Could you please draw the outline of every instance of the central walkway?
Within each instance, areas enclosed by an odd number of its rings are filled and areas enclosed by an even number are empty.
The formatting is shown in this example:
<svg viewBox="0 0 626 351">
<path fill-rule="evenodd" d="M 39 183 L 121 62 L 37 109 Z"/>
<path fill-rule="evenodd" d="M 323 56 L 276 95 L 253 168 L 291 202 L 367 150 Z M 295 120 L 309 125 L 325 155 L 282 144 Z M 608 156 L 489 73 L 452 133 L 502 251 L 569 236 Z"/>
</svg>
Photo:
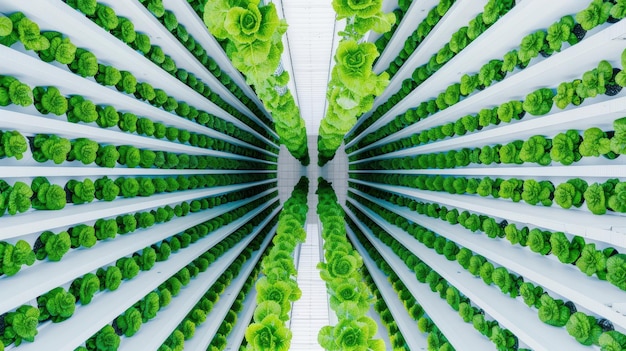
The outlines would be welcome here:
<svg viewBox="0 0 626 351">
<path fill-rule="evenodd" d="M 329 324 L 329 312 L 326 289 L 324 281 L 320 278 L 318 269 L 315 267 L 321 258 L 320 237 L 317 224 L 306 224 L 307 239 L 305 243 L 301 245 L 298 263 L 298 274 L 297 279 L 298 285 L 303 293 L 301 299 L 293 304 L 292 313 L 290 321 L 290 328 L 293 334 L 290 350 L 298 351 L 317 350 L 321 350 L 320 346 L 317 342 L 317 335 L 319 330 L 323 327 Z"/>
</svg>

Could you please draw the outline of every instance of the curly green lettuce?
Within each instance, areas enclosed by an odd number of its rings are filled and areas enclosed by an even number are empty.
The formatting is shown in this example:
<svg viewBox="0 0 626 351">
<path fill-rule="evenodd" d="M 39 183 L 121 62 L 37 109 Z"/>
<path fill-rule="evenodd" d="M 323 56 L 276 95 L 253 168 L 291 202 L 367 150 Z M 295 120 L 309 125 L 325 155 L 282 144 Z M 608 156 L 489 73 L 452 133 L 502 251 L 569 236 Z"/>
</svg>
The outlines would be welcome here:
<svg viewBox="0 0 626 351">
<path fill-rule="evenodd" d="M 22 305 L 12 312 L 7 313 L 4 319 L 5 328 L 4 333 L 5 336 L 10 335 L 15 346 L 21 345 L 22 341 L 26 341 L 33 342 L 35 337 L 38 333 L 37 326 L 38 328 L 40 312 L 38 308 L 30 305 Z"/>
<path fill-rule="evenodd" d="M 75 306 L 76 300 L 74 296 L 61 287 L 53 289 L 47 293 L 37 298 L 37 301 L 40 313 L 39 319 L 43 321 L 50 319 L 55 323 L 57 323 L 65 320 L 72 316 L 75 310 L 76 304 Z"/>
<path fill-rule="evenodd" d="M 101 283 L 100 286 L 100 290 L 105 290 L 113 291 L 117 289 L 120 285 L 122 280 L 122 274 L 120 269 L 116 266 L 111 266 L 104 268 L 99 268 L 96 274 Z"/>
<path fill-rule="evenodd" d="M 87 273 L 82 277 L 75 279 L 72 283 L 69 290 L 76 298 L 82 305 L 86 305 L 91 302 L 96 292 L 100 291 L 100 283 L 101 283 L 96 274 L 91 273 Z"/>
<path fill-rule="evenodd" d="M 122 257 L 116 261 L 116 265 L 120 270 L 122 274 L 122 278 L 125 280 L 129 280 L 135 277 L 139 272 L 140 268 L 137 264 L 133 258 L 127 257 Z"/>
<path fill-rule="evenodd" d="M 14 157 L 18 160 L 22 159 L 24 154 L 28 148 L 28 144 L 27 139 L 19 132 L 15 130 L 11 131 L 0 131 L 0 158 L 7 157 Z"/>
<path fill-rule="evenodd" d="M 46 258 L 51 261 L 60 261 L 63 256 L 71 249 L 71 241 L 69 233 L 66 230 L 56 234 L 50 231 L 46 231 L 41 234 L 37 240 L 39 244 L 35 244 L 35 253 L 38 260 L 42 260 Z"/>
<path fill-rule="evenodd" d="M 570 317 L 565 326 L 568 333 L 576 339 L 580 344 L 587 345 L 598 344 L 598 340 L 602 332 L 602 328 L 598 324 L 596 318 L 585 314 L 581 312 L 575 312 Z"/>
<path fill-rule="evenodd" d="M 142 322 L 142 315 L 140 311 L 134 307 L 130 307 L 121 315 L 116 318 L 115 322 L 117 326 L 120 330 L 126 337 L 130 337 L 136 334 L 137 331 L 141 328 Z"/>
<path fill-rule="evenodd" d="M 100 145 L 95 141 L 91 140 L 87 138 L 79 138 L 71 141 L 71 149 L 67 157 L 67 161 L 72 161 L 76 160 L 86 165 L 95 162 Z"/>
<path fill-rule="evenodd" d="M 54 87 L 42 87 L 36 86 L 33 90 L 34 103 L 37 110 L 43 114 L 51 113 L 58 116 L 65 114 L 68 109 L 68 99 L 61 94 L 58 88 Z"/>
<path fill-rule="evenodd" d="M 545 88 L 541 88 L 527 95 L 523 103 L 524 112 L 525 111 L 532 115 L 538 116 L 547 114 L 551 109 L 553 105 L 553 99 L 555 95 L 552 89 Z"/>
<path fill-rule="evenodd" d="M 69 229 L 68 232 L 70 234 L 71 246 L 73 248 L 84 247 L 88 248 L 92 247 L 96 244 L 97 240 L 95 233 L 95 228 L 84 224 L 80 224 Z"/>
<path fill-rule="evenodd" d="M 571 313 L 569 308 L 565 306 L 563 301 L 559 299 L 554 299 L 547 294 L 543 294 L 540 298 L 540 306 L 538 311 L 540 320 L 545 323 L 553 326 L 562 327 L 566 325 L 570 317 Z"/>
<path fill-rule="evenodd" d="M 116 351 L 120 344 L 120 336 L 116 332 L 114 328 L 108 323 L 93 336 L 86 341 L 87 348 L 90 350 L 107 351 Z"/>
<path fill-rule="evenodd" d="M 56 164 L 62 164 L 67 158 L 68 153 L 71 151 L 71 143 L 68 139 L 60 137 L 56 135 L 37 134 L 34 138 L 33 143 L 33 158 L 38 162 L 44 162 L 51 160 Z"/>
<path fill-rule="evenodd" d="M 56 184 L 52 184 L 44 177 L 37 177 L 32 180 L 31 188 L 35 196 L 32 200 L 32 208 L 40 210 L 60 210 L 65 207 L 67 200 L 67 195 L 63 187 Z"/>
<path fill-rule="evenodd" d="M 0 257 L 1 261 L 0 268 L 0 275 L 4 275 L 11 276 L 17 274 L 23 265 L 31 266 L 35 261 L 36 256 L 29 243 L 23 240 L 18 240 L 14 245 L 4 242 L 0 242 Z"/>
<path fill-rule="evenodd" d="M 146 322 L 154 318 L 158 312 L 160 308 L 159 299 L 159 295 L 156 291 L 152 291 L 141 300 L 138 308 L 141 313 L 142 318 L 142 322 Z M 198 311 L 197 309 L 193 312 Z"/>
<path fill-rule="evenodd" d="M 62 64 L 69 65 L 74 61 L 77 48 L 70 40 L 68 37 L 63 38 L 61 33 L 53 31 L 42 32 L 42 36 L 49 40 L 49 45 L 47 49 L 39 51 L 38 54 L 44 62 L 51 62 L 55 60 Z"/>
<path fill-rule="evenodd" d="M 622 290 L 626 290 L 626 254 L 618 254 L 608 258 L 606 261 L 607 273 L 606 277 L 608 281 Z"/>
<path fill-rule="evenodd" d="M 12 187 L 3 181 L 0 184 L 0 188 L 2 191 L 0 194 L 0 214 L 3 214 L 5 210 L 11 215 L 28 211 L 32 207 L 31 199 L 34 194 L 31 188 L 27 184 L 17 180 Z"/>
<path fill-rule="evenodd" d="M 70 97 L 69 102 L 67 113 L 67 117 L 68 121 L 74 123 L 83 122 L 88 123 L 95 122 L 98 118 L 98 113 L 96 109 L 96 105 L 91 101 L 87 100 L 83 97 L 79 95 L 75 95 Z"/>
<path fill-rule="evenodd" d="M 601 184 L 597 183 L 588 186 L 584 193 L 584 199 L 588 209 L 594 214 L 598 215 L 602 215 L 606 213 L 607 207 L 607 196 L 605 195 L 605 191 Z"/>
</svg>

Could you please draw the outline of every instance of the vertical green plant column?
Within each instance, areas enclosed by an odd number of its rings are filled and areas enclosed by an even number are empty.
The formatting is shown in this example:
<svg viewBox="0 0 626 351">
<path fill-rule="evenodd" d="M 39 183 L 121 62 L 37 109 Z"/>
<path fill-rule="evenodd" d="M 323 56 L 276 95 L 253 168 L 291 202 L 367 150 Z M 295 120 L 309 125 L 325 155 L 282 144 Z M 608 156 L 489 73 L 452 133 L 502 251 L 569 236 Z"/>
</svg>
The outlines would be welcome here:
<svg viewBox="0 0 626 351">
<path fill-rule="evenodd" d="M 322 226 L 322 237 L 324 241 L 324 255 L 325 261 L 318 264 L 321 278 L 325 281 L 330 298 L 330 305 L 337 315 L 338 323 L 334 326 L 326 326 L 321 329 L 318 335 L 318 342 L 326 350 L 332 351 L 349 350 L 363 350 L 384 351 L 386 347 L 383 340 L 373 338 L 377 331 L 377 322 L 365 315 L 375 300 L 363 278 L 361 271 L 363 264 L 363 259 L 347 239 L 346 230 L 345 213 L 337 201 L 336 195 L 331 185 L 324 178 L 320 178 L 317 193 L 319 198 L 317 210 Z"/>
<path fill-rule="evenodd" d="M 381 34 L 390 31 L 396 19 L 394 13 L 383 13 L 382 8 L 382 0 L 369 0 L 356 2 L 345 0 L 334 0 L 332 4 L 338 19 L 346 19 L 346 28 L 340 33 L 342 37 L 334 57 L 335 63 L 328 86 L 327 94 L 328 98 L 328 107 L 325 115 L 320 124 L 318 140 L 318 164 L 322 166 L 332 159 L 342 142 L 345 135 L 356 123 L 358 117 L 373 108 L 374 98 L 382 93 L 389 83 L 389 74 L 385 72 L 377 76 L 373 71 L 373 64 L 379 53 L 374 43 L 358 42 L 370 29 Z"/>
<path fill-rule="evenodd" d="M 308 165 L 309 161 L 305 123 L 301 116 L 292 94 L 285 88 L 289 80 L 288 73 L 284 72 L 278 73 L 281 57 L 283 51 L 282 36 L 287 32 L 287 23 L 280 19 L 273 3 L 262 5 L 259 0 L 208 0 L 204 8 L 203 19 L 212 35 L 225 44 L 225 50 L 234 67 L 245 75 L 247 83 L 253 86 L 256 92 L 268 111 L 272 113 L 276 130 L 282 143 L 286 146 L 290 153 L 304 165 Z"/>
<path fill-rule="evenodd" d="M 273 240 L 274 245 L 261 263 L 263 276 L 256 282 L 257 296 L 257 305 L 253 316 L 254 320 L 248 327 L 245 334 L 249 351 L 278 350 L 289 350 L 292 334 L 286 324 L 289 319 L 289 313 L 292 303 L 300 299 L 301 291 L 295 278 L 297 271 L 294 263 L 293 254 L 297 245 L 303 243 L 306 238 L 306 233 L 303 227 L 308 212 L 307 199 L 309 180 L 303 176 L 296 185 L 291 196 L 285 203 L 279 215 L 277 233 Z"/>
</svg>

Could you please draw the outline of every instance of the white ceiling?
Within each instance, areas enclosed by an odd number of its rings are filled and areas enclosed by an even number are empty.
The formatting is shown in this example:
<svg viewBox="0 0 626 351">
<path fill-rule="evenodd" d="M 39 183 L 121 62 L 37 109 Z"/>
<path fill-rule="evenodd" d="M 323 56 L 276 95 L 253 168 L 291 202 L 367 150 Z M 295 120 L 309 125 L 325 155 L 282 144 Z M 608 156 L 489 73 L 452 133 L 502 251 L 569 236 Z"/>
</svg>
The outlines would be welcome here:
<svg viewBox="0 0 626 351">
<path fill-rule="evenodd" d="M 326 94 L 329 72 L 334 62 L 332 57 L 337 45 L 337 38 L 336 34 L 345 24 L 335 21 L 336 15 L 331 5 L 331 0 L 273 0 L 280 16 L 286 19 L 289 25 L 287 33 L 284 38 L 285 49 L 282 60 L 283 67 L 291 74 L 290 89 L 300 109 L 301 116 L 306 121 L 307 134 L 317 136 L 320 122 L 325 113 L 326 105 Z"/>
</svg>

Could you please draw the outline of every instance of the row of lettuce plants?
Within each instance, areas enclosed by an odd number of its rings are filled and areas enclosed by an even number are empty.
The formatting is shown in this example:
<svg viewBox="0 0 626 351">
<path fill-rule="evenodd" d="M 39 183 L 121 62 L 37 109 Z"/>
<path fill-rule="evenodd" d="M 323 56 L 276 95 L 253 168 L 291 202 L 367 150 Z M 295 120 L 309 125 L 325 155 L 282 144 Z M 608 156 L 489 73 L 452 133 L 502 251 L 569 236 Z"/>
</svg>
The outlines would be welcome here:
<svg viewBox="0 0 626 351">
<path fill-rule="evenodd" d="M 122 341 L 121 337 L 131 337 L 139 331 L 142 325 L 155 318 L 162 308 L 167 307 L 180 292 L 195 279 L 200 279 L 200 273 L 209 272 L 210 265 L 250 233 L 251 228 L 241 228 L 218 244 L 204 253 L 165 281 L 156 289 L 140 300 L 86 341 L 85 345 L 75 349 L 85 351 L 117 350 Z M 245 249 L 204 295 L 160 347 L 159 350 L 183 350 L 185 341 L 194 336 L 196 327 L 204 322 L 214 305 L 218 303 L 220 295 L 240 269 L 242 264 L 251 257 L 253 251 L 257 250 L 267 232 L 262 232 L 252 242 L 250 247 Z"/>
<path fill-rule="evenodd" d="M 170 33 L 172 33 L 189 52 L 193 54 L 196 59 L 232 93 L 261 120 L 271 129 L 272 123 L 259 108 L 227 74 L 223 73 L 214 59 L 209 56 L 204 48 L 186 29 L 184 25 L 179 22 L 175 14 L 171 11 L 166 9 L 161 1 L 157 0 L 145 0 L 141 2 L 159 21 Z M 127 40 L 121 39 L 126 42 L 130 38 L 126 38 Z"/>
<path fill-rule="evenodd" d="M 394 13 L 385 13 L 382 9 L 382 0 L 371 0 L 359 3 L 343 0 L 336 0 L 331 3 L 337 15 L 337 20 L 346 19 L 346 26 L 340 33 L 341 38 L 334 58 L 335 62 L 327 88 L 328 106 L 324 117 L 321 122 L 318 135 L 318 165 L 322 166 L 334 158 L 336 151 L 341 144 L 345 135 L 356 123 L 358 117 L 372 108 L 375 96 L 381 95 L 389 83 L 389 76 L 386 72 L 379 75 L 373 72 L 373 64 L 379 53 L 375 45 L 368 42 L 360 42 L 364 35 L 371 30 L 380 33 L 388 32 L 396 21 Z"/>
<path fill-rule="evenodd" d="M 576 306 L 573 303 L 554 298 L 540 286 L 535 285 L 503 267 L 499 267 L 481 256 L 474 253 L 470 249 L 459 247 L 456 243 L 430 231 L 434 235 L 435 241 L 427 240 L 425 234 L 415 237 L 429 248 L 444 256 L 451 261 L 456 260 L 461 266 L 469 271 L 472 258 L 479 257 L 475 260 L 482 261 L 480 267 L 475 263 L 471 270 L 474 275 L 480 277 L 486 285 L 496 285 L 503 294 L 510 295 L 511 298 L 515 298 L 521 294 L 524 289 L 524 303 L 537 308 L 539 320 L 547 324 L 559 327 L 566 327 L 568 333 L 583 345 L 598 345 L 605 348 L 607 339 L 612 341 L 619 332 L 614 331 L 610 321 L 592 316 L 576 310 Z M 362 198 L 357 199 L 376 212 L 388 222 L 407 231 L 420 231 L 424 234 L 428 229 L 409 221 L 393 212 Z M 609 336 L 600 340 L 602 333 L 610 331 Z M 626 339 L 626 335 L 619 335 L 618 340 Z M 616 271 L 609 271 L 608 276 L 615 275 Z M 617 270 L 623 270 L 620 266 Z M 612 257 L 608 261 L 613 261 Z"/>
<path fill-rule="evenodd" d="M 360 240 L 367 248 L 370 258 L 387 277 L 387 279 L 405 308 L 408 315 L 418 324 L 422 323 L 422 327 L 429 326 L 419 331 L 426 333 L 428 346 L 436 350 L 446 351 L 450 351 L 454 350 L 436 325 L 425 312 L 423 308 L 417 301 L 402 281 L 395 273 L 382 257 L 364 238 L 363 233 L 352 219 L 348 217 L 347 224 Z M 386 327 L 389 333 L 390 341 L 394 350 L 404 350 L 408 348 L 405 339 L 379 291 L 368 273 L 366 268 L 363 268 L 363 272 L 364 278 L 376 298 L 374 308 L 380 316 L 381 321 Z M 413 254 L 408 253 L 404 261 L 408 260 L 408 256 Z M 430 337 L 430 333 L 435 334 Z"/>
<path fill-rule="evenodd" d="M 254 206 L 250 204 L 228 214 L 208 221 L 190 228 L 159 243 L 147 247 L 133 255 L 117 259 L 114 265 L 99 268 L 97 272 L 89 273 L 74 280 L 66 291 L 62 288 L 57 288 L 37 298 L 38 307 L 24 305 L 5 315 L 2 340 L 5 345 L 14 344 L 18 346 L 24 341 L 34 341 L 40 323 L 50 319 L 55 323 L 65 321 L 73 315 L 79 301 L 82 306 L 91 303 L 97 292 L 105 290 L 113 291 L 118 289 L 122 282 L 137 277 L 140 271 L 147 271 L 153 268 L 156 262 L 166 261 L 170 255 L 188 247 L 211 233 L 209 227 L 215 230 L 246 214 Z M 252 225 L 243 227 L 214 247 L 204 255 L 193 261 L 163 284 L 170 294 L 160 291 L 159 295 L 168 301 L 180 291 L 181 287 L 187 284 L 192 277 L 203 271 L 224 252 L 234 245 L 252 230 Z M 142 318 L 151 319 L 157 314 L 154 308 L 154 295 L 151 302 L 143 306 L 151 306 L 149 311 L 143 311 L 137 316 L 119 319 L 116 330 L 119 335 L 133 336 L 140 326 Z M 272 211 L 271 206 L 257 216 L 253 222 L 262 220 Z M 257 201 L 255 205 L 263 204 Z"/>
<path fill-rule="evenodd" d="M 93 224 L 81 223 L 75 225 L 57 233 L 47 230 L 41 233 L 34 242 L 31 250 L 31 245 L 27 240 L 21 239 L 14 244 L 4 241 L 0 241 L 0 256 L 2 260 L 0 267 L 0 275 L 12 276 L 18 273 L 24 265 L 31 266 L 37 260 L 46 260 L 50 262 L 58 262 L 72 249 L 87 249 L 95 246 L 99 241 L 112 240 L 118 235 L 123 235 L 135 232 L 136 230 L 149 228 L 155 225 L 168 222 L 177 217 L 183 217 L 189 214 L 203 211 L 227 203 L 241 200 L 250 196 L 254 196 L 270 188 L 268 184 L 244 190 L 223 195 L 192 200 L 133 213 L 121 214 L 115 217 L 97 219 Z M 249 204 L 248 207 L 238 209 L 217 217 L 214 221 L 210 221 L 198 226 L 200 233 L 206 233 L 245 214 L 240 212 L 253 208 L 271 199 L 277 195 L 275 191 Z M 177 239 L 176 247 L 181 247 Z M 188 241 L 186 235 L 184 240 Z"/>
<path fill-rule="evenodd" d="M 168 126 L 160 122 L 155 122 L 149 118 L 136 115 L 130 112 L 123 112 L 110 105 L 97 105 L 80 95 L 63 95 L 59 89 L 53 86 L 37 86 L 32 89 L 25 83 L 11 76 L 0 76 L 0 106 L 7 106 L 14 105 L 24 107 L 34 106 L 39 113 L 46 115 L 66 116 L 68 122 L 75 123 L 83 123 L 102 128 L 112 128 L 117 127 L 121 131 L 193 146 L 231 152 L 244 155 L 253 154 L 253 150 L 244 146 L 236 145 L 231 142 L 213 138 L 205 134 L 193 132 L 173 126 Z M 198 122 L 210 128 L 214 128 L 230 135 L 234 135 L 249 142 L 258 141 L 254 144 L 262 143 L 249 133 L 238 128 L 231 123 L 211 116 L 203 111 L 202 115 L 196 111 L 193 118 Z M 267 150 L 272 150 L 270 143 L 259 146 Z"/>
<path fill-rule="evenodd" d="M 394 60 L 389 65 L 385 70 L 392 78 L 395 75 L 408 59 L 417 49 L 443 17 L 453 5 L 456 0 L 440 0 L 438 4 L 429 10 L 425 19 L 416 26 L 415 29 L 405 41 L 402 49 Z M 399 2 L 399 7 L 403 11 L 395 12 L 399 23 L 402 20 L 412 2 Z M 385 33 L 381 38 L 374 43 L 382 54 L 381 46 L 383 44 L 378 42 L 387 37 L 388 33 Z"/>
<path fill-rule="evenodd" d="M 261 259 L 259 261 L 247 279 L 237 297 L 231 306 L 214 337 L 211 341 L 207 349 L 213 351 L 222 351 L 228 346 L 227 341 L 228 342 L 227 338 L 231 333 L 234 327 L 238 322 L 239 314 L 244 311 L 245 308 L 244 303 L 248 295 L 252 290 L 261 272 Z M 266 250 L 262 256 L 263 258 L 267 256 L 269 250 Z M 245 321 L 241 321 L 242 324 Z"/>
<path fill-rule="evenodd" d="M 563 208 L 580 207 L 584 204 L 590 212 L 596 215 L 605 215 L 607 211 L 622 212 L 626 211 L 624 199 L 626 188 L 626 182 L 622 182 L 617 178 L 611 178 L 602 183 L 596 182 L 590 185 L 585 181 L 578 178 L 571 178 L 566 181 L 555 186 L 551 181 L 545 180 L 510 178 L 506 179 L 486 177 L 480 178 L 469 178 L 461 176 L 421 175 L 403 175 L 393 174 L 389 175 L 360 173 L 349 175 L 353 179 L 359 179 L 379 183 L 438 192 L 446 192 L 450 194 L 489 197 L 496 199 L 508 199 L 514 202 L 519 202 L 523 199 L 526 204 L 534 206 L 540 204 L 547 207 L 552 206 L 555 198 L 559 198 L 558 205 Z"/>
<path fill-rule="evenodd" d="M 509 123 L 524 119 L 529 116 L 542 116 L 548 114 L 555 106 L 562 111 L 572 105 L 577 106 L 587 99 L 599 97 L 603 95 L 614 96 L 626 85 L 626 74 L 622 70 L 626 62 L 626 51 L 622 54 L 621 61 L 622 69 L 615 67 L 605 60 L 600 61 L 596 67 L 584 73 L 581 77 L 568 82 L 561 82 L 556 89 L 544 87 L 529 93 L 524 100 L 511 100 L 491 108 L 483 108 L 476 114 L 470 114 L 448 123 L 434 127 L 395 141 L 389 144 L 369 150 L 356 158 L 370 157 L 394 150 L 417 146 L 455 136 L 460 136 L 504 123 Z M 372 138 L 363 138 L 365 144 L 394 133 L 402 128 L 420 120 L 416 110 L 410 110 L 396 118 L 397 123 L 388 124 L 378 136 L 371 134 Z M 611 151 L 618 153 L 624 149 L 620 145 L 620 140 L 616 139 L 613 143 L 611 149 L 602 153 L 607 154 Z"/>
<path fill-rule="evenodd" d="M 204 324 L 207 318 L 211 318 L 211 312 L 220 299 L 224 291 L 230 284 L 233 279 L 238 277 L 242 266 L 251 256 L 253 252 L 258 251 L 263 240 L 269 233 L 267 225 L 261 232 L 250 244 L 220 276 L 216 282 L 207 292 L 204 297 L 200 300 L 175 329 L 159 350 L 163 351 L 184 349 L 184 342 L 193 338 L 196 333 L 196 328 Z M 228 334 L 235 322 L 236 314 L 228 312 L 222 321 L 223 327 L 220 327 L 219 332 L 223 334 Z"/>
<path fill-rule="evenodd" d="M 178 350 L 183 350 L 185 341 L 191 339 L 195 333 L 196 326 L 204 323 L 206 319 L 211 317 L 210 313 L 218 303 L 221 296 L 232 280 L 239 272 L 243 263 L 250 258 L 254 251 L 258 251 L 263 241 L 267 235 L 272 235 L 271 230 L 277 221 L 276 215 L 264 227 L 260 229 L 260 233 L 250 243 L 238 256 L 228 269 L 222 273 L 218 279 L 198 302 L 163 344 L 159 348 L 160 351 Z M 214 350 L 213 346 L 221 348 L 225 347 L 224 336 L 228 334 L 236 320 L 236 315 L 232 312 L 228 312 L 224 318 L 211 344 L 207 349 Z M 279 206 L 277 202 L 263 217 L 256 217 L 253 221 L 246 224 L 234 234 L 231 247 L 248 235 L 260 222 L 276 208 Z M 253 282 L 250 277 L 257 275 L 260 268 L 258 264 L 249 277 L 247 279 L 242 290 L 249 291 L 252 286 Z M 242 296 L 240 291 L 237 300 L 242 301 L 245 296 Z M 236 308 L 237 301 L 230 308 Z"/>
<path fill-rule="evenodd" d="M 467 148 L 436 153 L 428 153 L 398 158 L 390 158 L 373 160 L 351 165 L 351 169 L 356 170 L 405 169 L 446 169 L 469 166 L 473 164 L 491 165 L 496 164 L 513 164 L 536 163 L 544 167 L 557 162 L 563 165 L 570 165 L 580 161 L 585 157 L 597 157 L 602 156 L 608 159 L 614 159 L 626 151 L 623 144 L 625 133 L 626 118 L 620 118 L 613 122 L 614 130 L 604 131 L 597 127 L 590 127 L 581 133 L 573 129 L 556 134 L 552 138 L 541 135 L 535 135 L 525 140 L 515 140 L 505 144 L 485 145 L 481 147 Z"/>
<path fill-rule="evenodd" d="M 345 219 L 345 213 L 337 201 L 337 197 L 330 183 L 320 177 L 318 181 L 318 202 L 317 211 L 321 223 L 324 255 L 324 261 L 318 264 L 321 278 L 325 281 L 330 299 L 330 306 L 337 316 L 338 323 L 334 326 L 325 326 L 319 331 L 318 340 L 321 347 L 328 351 L 352 349 L 384 350 L 386 346 L 382 339 L 374 339 L 377 329 L 377 323 L 371 318 L 366 315 L 370 308 L 371 304 L 375 302 L 361 274 L 363 259 L 348 240 L 346 232 Z"/>
<path fill-rule="evenodd" d="M 459 225 L 474 233 L 481 232 L 493 239 L 499 238 L 508 240 L 511 245 L 519 245 L 541 255 L 553 255 L 562 263 L 568 265 L 575 265 L 581 272 L 588 276 L 594 276 L 601 280 L 606 280 L 622 290 L 626 290 L 626 281 L 621 276 L 625 262 L 625 256 L 616 249 L 610 246 L 602 250 L 596 249 L 596 243 L 591 241 L 587 242 L 583 237 L 575 235 L 571 236 L 559 231 L 554 232 L 537 227 L 517 225 L 508 221 L 486 215 L 452 207 L 443 206 L 439 204 L 420 201 L 404 196 L 393 195 L 387 192 L 365 186 L 354 187 L 388 202 L 407 208 L 421 215 L 441 220 L 453 225 Z"/>
<path fill-rule="evenodd" d="M 468 26 L 461 27 L 457 32 L 453 33 L 451 38 L 437 53 L 432 55 L 427 64 L 417 67 L 413 73 L 412 77 L 403 81 L 401 89 L 393 95 L 384 103 L 379 105 L 372 113 L 364 123 L 362 123 L 348 136 L 347 141 L 351 141 L 357 135 L 361 133 L 368 127 L 384 115 L 391 108 L 407 96 L 420 85 L 427 80 L 473 41 L 486 31 L 509 11 L 512 9 L 515 4 L 512 0 L 490 0 L 485 6 L 483 11 L 470 21 Z"/>
<path fill-rule="evenodd" d="M 41 32 L 38 24 L 30 19 L 20 12 L 14 12 L 7 17 L 11 20 L 10 32 L 4 36 L 0 36 L 0 43 L 8 47 L 17 48 L 16 43 L 21 43 L 26 51 L 35 51 L 44 62 L 54 61 L 67 66 L 70 71 L 84 78 L 91 77 L 100 85 L 114 87 L 121 92 L 185 119 L 195 120 L 199 123 L 206 118 L 199 116 L 211 115 L 183 101 L 178 101 L 161 89 L 156 89 L 150 84 L 146 82 L 139 82 L 135 76 L 129 71 L 120 70 L 113 66 L 101 63 L 95 55 L 86 49 L 76 47 L 68 37 L 59 32 L 47 31 Z M 31 94 L 25 93 L 23 86 L 19 96 L 24 101 L 28 101 Z M 270 139 L 272 138 L 265 129 L 261 128 L 258 133 Z M 210 97 L 211 91 L 207 90 L 202 92 Z M 203 86 L 205 84 L 197 81 L 196 86 Z M 52 46 L 51 41 L 57 43 Z M 252 126 L 259 126 L 251 122 Z M 113 126 L 113 123 L 106 126 Z"/>
<path fill-rule="evenodd" d="M 290 153 L 304 165 L 310 164 L 305 125 L 292 94 L 286 87 L 289 80 L 289 74 L 279 69 L 283 49 L 282 38 L 287 29 L 287 22 L 279 17 L 274 3 L 264 4 L 256 0 L 244 1 L 208 0 L 202 10 L 202 17 L 208 29 L 213 36 L 222 41 L 227 55 L 235 68 L 244 74 L 247 82 L 251 85 L 273 118 L 276 131 L 280 138 L 280 142 L 286 146 Z"/>
<path fill-rule="evenodd" d="M 247 350 L 253 351 L 268 350 L 286 351 L 290 349 L 292 334 L 286 324 L 289 320 L 291 304 L 300 299 L 302 293 L 295 279 L 297 273 L 293 256 L 296 246 L 304 242 L 306 238 L 306 232 L 303 227 L 308 211 L 307 198 L 309 183 L 308 177 L 301 177 L 290 197 L 285 203 L 280 213 L 278 222 L 277 233 L 273 240 L 274 244 L 262 262 L 262 276 L 255 285 L 258 294 L 252 323 L 248 327 L 246 331 Z"/>
<path fill-rule="evenodd" d="M 410 283 L 416 283 L 428 284 L 431 291 L 438 294 L 440 298 L 446 301 L 451 308 L 459 313 L 459 317 L 466 323 L 471 323 L 478 332 L 488 338 L 498 350 L 526 350 L 519 347 L 518 338 L 509 330 L 500 326 L 498 322 L 485 315 L 484 311 L 476 306 L 470 299 L 465 296 L 454 286 L 448 282 L 437 272 L 420 259 L 366 215 L 355 208 L 352 203 L 346 204 L 362 223 L 370 229 L 373 235 L 379 239 L 393 251 L 405 264 L 411 270 L 415 272 L 416 280 Z M 419 330 L 423 333 L 428 333 L 427 346 L 431 349 L 441 351 L 453 349 L 445 336 L 428 316 L 423 315 L 417 320 Z M 369 253 L 384 265 L 390 266 L 362 232 L 359 235 L 359 239 L 367 249 Z M 391 273 L 391 277 L 395 278 L 394 282 L 401 279 L 394 273 L 392 268 L 387 268 Z M 401 285 L 410 284 L 405 282 Z M 403 287 L 398 283 L 399 288 Z"/>
<path fill-rule="evenodd" d="M 373 306 L 374 311 L 379 315 L 381 324 L 385 327 L 393 350 L 405 350 L 407 346 L 403 335 L 399 328 L 384 299 L 366 268 L 365 267 L 362 271 L 365 281 L 369 288 L 372 292 L 376 299 L 376 302 Z"/>
<path fill-rule="evenodd" d="M 184 169 L 205 169 L 213 165 L 218 169 L 222 169 L 228 165 L 235 166 L 239 169 L 250 169 L 249 166 L 260 170 L 267 167 L 259 162 L 248 160 L 228 160 L 224 157 L 204 155 L 197 155 L 146 149 L 140 149 L 131 145 L 123 145 L 101 144 L 88 138 L 77 138 L 72 140 L 53 134 L 36 134 L 26 137 L 16 130 L 9 131 L 0 131 L 0 158 L 11 157 L 21 160 L 26 152 L 36 161 L 40 163 L 51 161 L 57 165 L 67 162 L 84 165 L 96 165 L 100 167 L 112 168 L 118 166 L 125 166 L 129 168 Z M 255 152 L 250 152 L 248 157 L 258 156 Z M 264 159 L 259 154 L 259 159 Z"/>
<path fill-rule="evenodd" d="M 135 31 L 132 21 L 123 17 L 118 17 L 112 7 L 94 0 L 86 1 L 77 1 L 69 0 L 68 4 L 84 14 L 90 20 L 112 34 L 121 41 L 138 52 L 170 74 L 196 91 L 227 112 L 271 140 L 271 135 L 255 121 L 223 100 L 221 96 L 211 90 L 208 84 L 200 80 L 192 73 L 177 67 L 171 57 L 165 53 L 161 47 L 151 44 L 149 35 Z M 210 59 L 202 46 L 195 41 L 184 29 L 171 31 L 175 33 L 180 33 L 182 38 L 187 39 L 184 44 L 187 49 L 195 49 L 199 60 L 208 64 Z M 165 16 L 163 5 L 161 1 L 155 1 L 147 5 L 149 11 L 161 18 Z M 271 122 L 265 120 L 264 115 L 249 101 L 248 107 L 253 107 L 252 112 L 271 128 Z M 175 17 L 170 11 L 167 25 L 171 27 L 178 23 Z"/>
<path fill-rule="evenodd" d="M 32 179 L 31 186 L 21 181 L 17 181 L 12 185 L 0 179 L 0 216 L 5 214 L 14 215 L 32 210 L 62 210 L 68 203 L 79 205 L 92 202 L 96 199 L 100 201 L 113 201 L 119 198 L 147 197 L 157 194 L 199 189 L 254 182 L 273 178 L 277 175 L 269 173 L 246 173 L 244 174 L 214 175 L 198 175 L 163 177 L 119 177 L 112 179 L 106 176 L 94 180 L 87 178 L 81 181 L 72 179 L 63 185 L 50 182 L 47 178 L 39 176 Z"/>
</svg>

